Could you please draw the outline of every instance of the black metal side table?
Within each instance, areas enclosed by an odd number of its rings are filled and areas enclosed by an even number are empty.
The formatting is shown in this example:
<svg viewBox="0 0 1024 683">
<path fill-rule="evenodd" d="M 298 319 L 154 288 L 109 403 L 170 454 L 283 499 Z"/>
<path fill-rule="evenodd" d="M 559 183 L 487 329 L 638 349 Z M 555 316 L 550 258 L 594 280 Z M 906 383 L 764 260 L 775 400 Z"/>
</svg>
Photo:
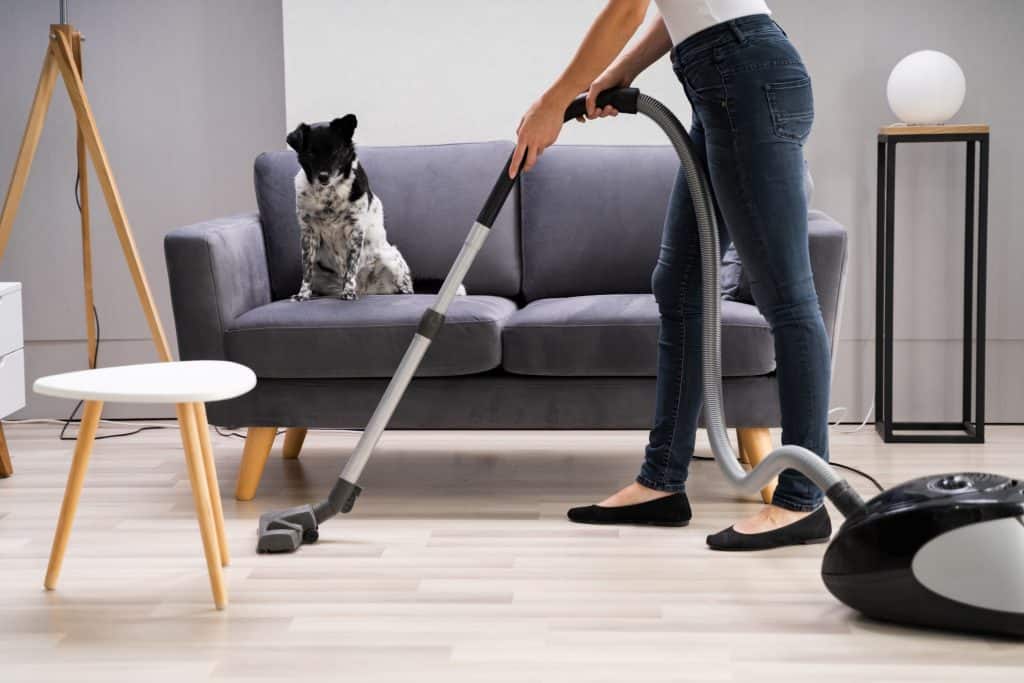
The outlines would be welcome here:
<svg viewBox="0 0 1024 683">
<path fill-rule="evenodd" d="M 914 126 L 896 125 L 881 127 L 878 137 L 875 365 L 876 428 L 885 442 L 924 443 L 984 443 L 985 336 L 986 270 L 989 147 L 989 125 L 967 125 Z M 893 295 L 894 261 L 895 154 L 897 143 L 966 142 L 966 175 L 962 389 L 962 419 L 957 422 L 916 422 L 894 421 L 892 406 L 893 369 Z M 981 155 L 976 165 L 976 148 Z M 972 340 L 976 341 L 976 351 L 972 351 Z M 897 434 L 896 430 L 917 432 Z M 947 432 L 930 434 L 920 432 Z"/>
</svg>

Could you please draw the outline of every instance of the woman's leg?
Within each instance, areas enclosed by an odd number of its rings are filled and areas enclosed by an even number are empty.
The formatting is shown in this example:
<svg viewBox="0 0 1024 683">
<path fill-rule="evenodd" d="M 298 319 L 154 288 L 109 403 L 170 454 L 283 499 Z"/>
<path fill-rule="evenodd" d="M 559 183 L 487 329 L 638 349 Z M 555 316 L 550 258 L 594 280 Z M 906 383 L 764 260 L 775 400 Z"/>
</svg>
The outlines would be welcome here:
<svg viewBox="0 0 1024 683">
<path fill-rule="evenodd" d="M 715 120 L 706 130 L 706 148 L 712 185 L 749 279 L 757 305 L 770 324 L 774 338 L 782 422 L 782 443 L 802 445 L 827 459 L 828 443 L 827 420 L 830 379 L 830 348 L 813 281 L 809 254 L 806 199 L 803 187 L 803 142 L 810 130 L 813 110 L 810 82 L 801 63 L 754 69 L 723 76 L 726 97 L 698 105 L 706 124 L 709 116 Z M 782 473 L 773 500 L 774 507 L 803 514 L 820 506 L 823 493 L 799 472 L 790 469 Z M 762 524 L 738 525 L 735 530 L 748 533 L 778 526 L 778 520 L 792 521 L 793 516 L 766 511 L 760 515 Z"/>
<path fill-rule="evenodd" d="M 702 401 L 702 280 L 700 244 L 693 204 L 684 174 L 680 168 L 670 199 L 657 263 L 652 276 L 652 289 L 659 308 L 660 322 L 658 348 L 655 414 L 643 465 L 636 481 L 645 487 L 661 491 L 684 491 L 690 461 L 694 448 L 697 420 Z M 704 156 L 704 129 L 695 114 L 690 133 L 695 148 Z"/>
<path fill-rule="evenodd" d="M 702 280 L 699 239 L 693 205 L 684 175 L 681 170 L 677 175 L 669 202 L 657 264 L 652 275 L 652 289 L 659 308 L 660 320 L 654 419 L 643 464 L 635 482 L 602 501 L 601 506 L 616 506 L 636 504 L 684 490 L 695 441 L 698 416 L 702 402 Z M 695 149 L 704 158 L 704 130 L 696 114 L 689 133 Z M 729 244 L 724 222 L 719 219 L 721 248 L 723 252 Z"/>
</svg>

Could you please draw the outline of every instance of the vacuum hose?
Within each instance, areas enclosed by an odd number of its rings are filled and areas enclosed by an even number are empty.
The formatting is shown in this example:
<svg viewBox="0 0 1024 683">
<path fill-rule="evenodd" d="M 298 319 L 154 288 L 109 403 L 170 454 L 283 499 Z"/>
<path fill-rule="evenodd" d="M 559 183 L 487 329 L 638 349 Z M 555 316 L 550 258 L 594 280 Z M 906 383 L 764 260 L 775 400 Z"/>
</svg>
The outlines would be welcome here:
<svg viewBox="0 0 1024 683">
<path fill-rule="evenodd" d="M 727 434 L 723 413 L 721 377 L 721 336 L 719 261 L 720 256 L 717 223 L 707 179 L 684 127 L 671 111 L 657 100 L 634 89 L 625 88 L 602 92 L 597 101 L 598 108 L 611 104 L 621 112 L 642 114 L 658 125 L 670 140 L 679 158 L 695 210 L 700 242 L 703 285 L 702 308 L 704 417 L 713 455 L 728 481 L 742 493 L 752 493 L 761 489 L 783 470 L 791 468 L 800 471 L 824 491 L 845 517 L 864 509 L 864 502 L 856 492 L 825 460 L 806 448 L 794 445 L 785 445 L 772 451 L 765 459 L 749 472 L 745 471 L 735 455 Z M 585 112 L 585 101 L 579 97 L 566 111 L 566 121 Z"/>
</svg>

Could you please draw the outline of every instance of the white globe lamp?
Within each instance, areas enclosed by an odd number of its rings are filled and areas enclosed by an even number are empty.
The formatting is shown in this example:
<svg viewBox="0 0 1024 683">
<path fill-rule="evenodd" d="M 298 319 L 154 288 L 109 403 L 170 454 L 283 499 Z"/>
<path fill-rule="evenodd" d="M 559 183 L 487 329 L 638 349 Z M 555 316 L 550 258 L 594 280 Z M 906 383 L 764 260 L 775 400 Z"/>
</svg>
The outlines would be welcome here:
<svg viewBox="0 0 1024 683">
<path fill-rule="evenodd" d="M 964 73 L 958 63 L 948 55 L 934 50 L 922 50 L 908 55 L 898 62 L 890 74 L 887 85 L 887 97 L 891 110 L 904 123 L 914 125 L 941 124 L 950 120 L 961 109 L 966 93 L 966 81 Z"/>
</svg>

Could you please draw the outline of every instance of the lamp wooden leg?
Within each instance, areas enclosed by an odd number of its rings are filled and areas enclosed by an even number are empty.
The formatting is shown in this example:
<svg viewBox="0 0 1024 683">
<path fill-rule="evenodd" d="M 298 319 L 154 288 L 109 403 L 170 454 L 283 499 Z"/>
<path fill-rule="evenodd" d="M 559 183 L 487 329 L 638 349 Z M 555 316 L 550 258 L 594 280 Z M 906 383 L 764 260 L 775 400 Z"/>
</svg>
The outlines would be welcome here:
<svg viewBox="0 0 1024 683">
<path fill-rule="evenodd" d="M 88 185 L 88 159 L 83 134 L 80 128 L 76 128 L 76 149 L 78 176 L 78 194 L 80 209 L 83 273 L 83 286 L 87 340 L 87 366 L 94 369 L 97 356 L 97 332 L 94 311 L 94 295 L 91 241 L 90 208 Z M 82 42 L 81 33 L 75 30 L 72 35 L 72 48 L 75 65 L 80 77 L 84 78 L 81 47 Z"/>
<path fill-rule="evenodd" d="M 740 445 L 741 453 L 752 468 L 757 466 L 772 449 L 770 431 L 766 428 L 739 428 L 737 432 Z M 770 503 L 772 499 L 777 483 L 777 478 L 760 490 L 762 498 L 765 503 Z"/>
<path fill-rule="evenodd" d="M 47 590 L 55 590 L 74 519 L 102 410 L 103 403 L 99 401 L 86 401 L 63 499 L 51 551 L 44 585 Z"/>
<path fill-rule="evenodd" d="M 177 413 L 194 502 L 213 596 L 217 609 L 223 609 L 227 604 L 227 597 L 220 557 L 215 523 L 211 506 L 211 498 L 206 475 L 195 413 L 191 404 L 177 404 Z"/>
<path fill-rule="evenodd" d="M 70 45 L 69 27 L 60 25 L 51 25 L 51 52 L 63 78 L 78 124 L 104 196 L 153 339 L 160 359 L 168 361 L 173 359 L 130 228 L 120 195 L 79 74 L 76 68 Z"/>
<path fill-rule="evenodd" d="M 43 128 L 58 71 L 54 56 L 48 48 L 45 57 L 16 162 L 0 218 L 0 259 L 2 259 L 34 157 Z"/>
<path fill-rule="evenodd" d="M 204 403 L 194 403 L 193 408 L 195 414 L 203 461 L 203 465 L 209 492 L 222 566 L 228 566 L 230 558 L 226 534 L 219 486 L 209 433 L 209 427 Z"/>
<path fill-rule="evenodd" d="M 285 436 L 282 453 L 285 459 L 298 459 L 307 433 L 307 428 L 300 428 L 294 427 L 287 429 Z"/>
<path fill-rule="evenodd" d="M 11 476 L 13 473 L 13 468 L 5 436 L 3 430 L 2 424 L 0 424 L 0 478 L 5 478 Z"/>
<path fill-rule="evenodd" d="M 235 496 L 237 500 L 246 501 L 253 498 L 257 489 L 268 457 L 277 433 L 277 427 L 249 427 L 237 482 Z"/>
</svg>

